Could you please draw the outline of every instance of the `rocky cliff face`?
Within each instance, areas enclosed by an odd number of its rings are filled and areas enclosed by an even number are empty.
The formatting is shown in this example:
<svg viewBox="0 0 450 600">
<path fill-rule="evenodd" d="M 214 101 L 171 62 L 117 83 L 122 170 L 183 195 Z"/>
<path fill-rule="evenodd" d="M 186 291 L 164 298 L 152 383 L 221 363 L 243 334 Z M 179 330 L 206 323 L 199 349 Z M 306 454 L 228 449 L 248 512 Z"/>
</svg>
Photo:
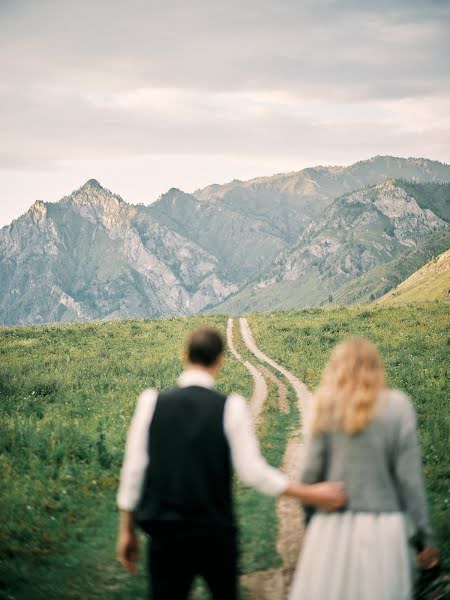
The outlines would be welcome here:
<svg viewBox="0 0 450 600">
<path fill-rule="evenodd" d="M 379 263 L 392 258 L 406 248 L 415 246 L 419 238 L 446 226 L 445 222 L 428 209 L 422 209 L 414 198 L 407 195 L 405 191 L 392 181 L 387 181 L 379 185 L 352 193 L 337 200 L 326 210 L 322 217 L 310 225 L 298 242 L 287 254 L 279 258 L 278 263 L 280 267 L 276 275 L 277 279 L 291 280 L 299 278 L 311 263 L 325 271 L 328 266 L 333 267 L 336 276 L 347 275 L 357 276 Z"/>
<path fill-rule="evenodd" d="M 403 178 L 415 182 L 450 181 L 450 166 L 424 159 L 407 159 L 384 156 L 378 156 L 368 160 L 359 162 L 347 167 L 315 167 L 296 172 L 258 178 L 247 181 L 236 180 L 224 185 L 212 185 L 188 195 L 176 189 L 171 190 L 150 208 L 152 213 L 167 224 L 170 228 L 194 241 L 218 258 L 222 277 L 233 281 L 240 287 L 263 273 L 280 252 L 289 248 L 315 219 L 319 217 L 335 198 L 344 194 L 381 183 L 389 178 Z"/>
<path fill-rule="evenodd" d="M 318 219 L 312 222 L 294 245 L 279 255 L 265 276 L 224 303 L 218 309 L 227 311 L 266 310 L 282 307 L 298 307 L 333 302 L 333 293 L 345 284 L 381 264 L 388 263 L 403 252 L 415 248 L 418 242 L 440 230 L 448 229 L 449 224 L 427 206 L 422 206 L 416 198 L 408 194 L 399 181 L 387 180 L 381 184 L 344 195 L 333 202 Z"/>
<path fill-rule="evenodd" d="M 0 232 L 0 319 L 3 324 L 25 324 L 58 321 L 73 321 L 136 316 L 183 315 L 197 313 L 208 305 L 217 303 L 236 289 L 235 285 L 223 282 L 217 274 L 217 259 L 198 246 L 154 219 L 146 207 L 128 205 L 119 197 L 102 188 L 96 181 L 92 180 L 57 204 L 35 203 L 27 213 Z"/>
</svg>

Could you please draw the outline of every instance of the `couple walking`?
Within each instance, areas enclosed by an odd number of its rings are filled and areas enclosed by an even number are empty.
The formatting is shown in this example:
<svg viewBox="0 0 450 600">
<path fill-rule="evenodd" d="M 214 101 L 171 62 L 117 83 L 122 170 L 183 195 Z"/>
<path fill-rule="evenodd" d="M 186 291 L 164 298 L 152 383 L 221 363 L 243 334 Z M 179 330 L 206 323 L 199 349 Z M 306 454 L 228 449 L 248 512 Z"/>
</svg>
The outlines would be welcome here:
<svg viewBox="0 0 450 600">
<path fill-rule="evenodd" d="M 136 524 L 151 536 L 148 559 L 152 598 L 156 600 L 182 600 L 187 599 L 194 577 L 203 576 L 214 599 L 232 600 L 238 597 L 238 544 L 232 493 L 233 468 L 243 482 L 266 494 L 291 496 L 314 508 L 315 512 L 309 524 L 289 596 L 293 600 L 406 600 L 411 597 L 411 571 L 407 539 L 407 518 L 423 544 L 418 559 L 423 568 L 433 567 L 439 560 L 432 544 L 423 485 L 414 411 L 408 398 L 403 393 L 386 389 L 382 363 L 374 346 L 364 339 L 350 339 L 336 348 L 315 396 L 312 422 L 300 483 L 290 482 L 284 474 L 268 465 L 262 457 L 246 401 L 235 393 L 227 397 L 214 390 L 215 379 L 222 366 L 224 346 L 221 336 L 214 329 L 202 328 L 190 334 L 185 357 L 186 368 L 179 378 L 177 389 L 164 392 L 148 389 L 141 394 L 129 429 L 117 500 L 121 512 L 118 542 L 118 557 L 127 570 L 134 573 L 139 556 Z"/>
</svg>

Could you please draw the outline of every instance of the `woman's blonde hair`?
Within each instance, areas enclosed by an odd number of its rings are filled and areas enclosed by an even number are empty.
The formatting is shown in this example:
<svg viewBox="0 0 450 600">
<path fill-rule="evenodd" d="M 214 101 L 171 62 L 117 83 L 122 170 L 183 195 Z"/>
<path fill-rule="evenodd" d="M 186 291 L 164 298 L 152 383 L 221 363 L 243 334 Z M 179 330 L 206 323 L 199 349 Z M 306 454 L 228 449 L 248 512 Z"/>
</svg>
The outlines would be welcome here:
<svg viewBox="0 0 450 600">
<path fill-rule="evenodd" d="M 375 345 L 364 338 L 354 337 L 340 343 L 336 347 L 326 368 L 319 386 L 314 395 L 314 409 L 312 421 L 312 429 L 313 433 L 333 431 L 344 431 L 349 434 L 355 434 L 366 428 L 373 418 L 375 413 L 376 402 L 380 392 L 385 386 L 384 366 Z"/>
</svg>

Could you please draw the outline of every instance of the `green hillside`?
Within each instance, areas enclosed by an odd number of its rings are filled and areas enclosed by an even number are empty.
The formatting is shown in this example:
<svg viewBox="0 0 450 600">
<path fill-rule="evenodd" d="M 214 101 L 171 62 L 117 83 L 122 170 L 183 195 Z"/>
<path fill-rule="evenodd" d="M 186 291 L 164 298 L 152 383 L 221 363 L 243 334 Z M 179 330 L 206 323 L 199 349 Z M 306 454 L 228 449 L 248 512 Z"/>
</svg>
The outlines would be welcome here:
<svg viewBox="0 0 450 600">
<path fill-rule="evenodd" d="M 379 302 L 400 303 L 435 300 L 450 300 L 450 250 L 448 250 L 428 263 L 395 288 L 379 299 Z"/>
<path fill-rule="evenodd" d="M 363 275 L 351 281 L 337 290 L 333 295 L 333 304 L 339 305 L 368 303 L 378 298 L 399 284 L 429 261 L 446 250 L 450 247 L 450 230 L 444 230 L 423 239 L 411 250 L 404 252 L 398 257 L 393 260 L 372 269 Z M 432 298 L 421 298 L 424 300 Z"/>
<path fill-rule="evenodd" d="M 142 597 L 145 586 L 143 568 L 135 579 L 128 576 L 115 561 L 115 542 L 117 519 L 115 499 L 126 431 L 138 393 L 147 386 L 173 386 L 180 369 L 180 345 L 190 328 L 205 322 L 225 330 L 226 317 L 147 320 L 19 328 L 0 328 L 0 467 L 2 474 L 0 536 L 0 589 L 15 600 Z M 391 384 L 407 390 L 417 406 L 427 482 L 435 531 L 446 563 L 450 567 L 450 531 L 447 517 L 450 473 L 447 442 L 449 431 L 445 362 L 448 351 L 450 317 L 445 302 L 413 307 L 389 307 L 319 309 L 254 315 L 249 320 L 259 346 L 314 387 L 331 348 L 339 339 L 352 333 L 363 333 L 380 343 Z M 238 486 L 238 509 L 242 530 L 242 570 L 247 573 L 280 565 L 275 545 L 276 530 L 275 501 Z M 287 431 L 293 424 L 286 418 L 275 419 L 269 402 L 259 431 L 264 454 L 275 465 L 280 463 Z M 225 393 L 235 390 L 249 397 L 252 383 L 247 371 L 229 354 L 218 387 Z"/>
</svg>

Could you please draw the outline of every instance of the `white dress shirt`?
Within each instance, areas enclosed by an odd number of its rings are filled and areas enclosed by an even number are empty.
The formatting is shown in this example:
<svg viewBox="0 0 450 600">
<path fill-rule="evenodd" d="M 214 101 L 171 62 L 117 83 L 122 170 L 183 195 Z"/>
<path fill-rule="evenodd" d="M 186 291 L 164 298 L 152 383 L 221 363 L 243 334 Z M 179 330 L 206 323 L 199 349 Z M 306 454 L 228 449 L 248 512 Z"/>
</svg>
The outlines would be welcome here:
<svg viewBox="0 0 450 600">
<path fill-rule="evenodd" d="M 245 399 L 237 394 L 232 394 L 226 398 L 224 413 L 224 432 L 230 448 L 232 463 L 240 479 L 246 484 L 255 488 L 262 493 L 275 496 L 281 493 L 287 488 L 288 482 L 287 476 L 269 465 L 261 455 L 258 441 L 255 432 L 252 418 Z M 148 437 L 158 394 L 155 389 L 147 389 L 139 397 L 128 433 L 117 499 L 119 510 L 134 511 L 139 501 L 146 469 L 151 458 L 148 454 Z M 198 386 L 212 389 L 214 385 L 214 378 L 201 369 L 190 368 L 182 373 L 178 380 L 178 387 Z"/>
</svg>

